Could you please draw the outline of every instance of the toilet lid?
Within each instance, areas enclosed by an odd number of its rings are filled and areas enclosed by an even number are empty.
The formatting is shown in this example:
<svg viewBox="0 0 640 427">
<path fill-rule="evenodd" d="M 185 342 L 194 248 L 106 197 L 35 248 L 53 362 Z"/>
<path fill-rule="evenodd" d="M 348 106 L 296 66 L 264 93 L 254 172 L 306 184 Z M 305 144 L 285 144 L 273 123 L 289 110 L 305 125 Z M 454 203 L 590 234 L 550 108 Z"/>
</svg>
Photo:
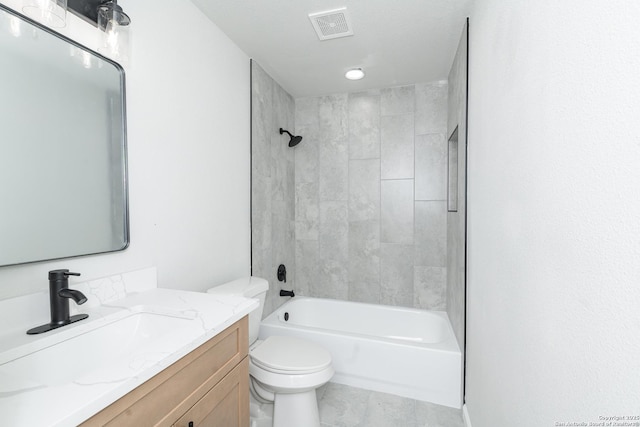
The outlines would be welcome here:
<svg viewBox="0 0 640 427">
<path fill-rule="evenodd" d="M 280 336 L 271 336 L 251 351 L 250 356 L 253 363 L 268 371 L 277 372 L 286 372 L 294 374 L 299 374 L 316 372 L 326 368 L 331 365 L 331 356 L 327 350 L 311 342 L 290 337 Z"/>
</svg>

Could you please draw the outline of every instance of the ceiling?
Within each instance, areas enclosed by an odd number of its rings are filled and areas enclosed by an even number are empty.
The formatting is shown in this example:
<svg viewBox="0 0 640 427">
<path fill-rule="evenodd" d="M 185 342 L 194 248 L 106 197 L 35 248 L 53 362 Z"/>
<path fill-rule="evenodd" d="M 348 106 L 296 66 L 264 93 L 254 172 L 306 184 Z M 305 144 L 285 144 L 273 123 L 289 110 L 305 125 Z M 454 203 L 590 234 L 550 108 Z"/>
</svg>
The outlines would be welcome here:
<svg viewBox="0 0 640 427">
<path fill-rule="evenodd" d="M 191 0 L 246 53 L 255 60 L 286 90 L 295 98 L 365 90 L 369 89 L 442 80 L 447 78 L 472 0 Z M 349 10 L 354 36 L 323 41 L 319 40 L 308 17 L 309 13 L 322 12 L 345 6 Z M 349 81 L 343 76 L 347 69 L 362 66 L 367 76 L 359 81 Z"/>
</svg>

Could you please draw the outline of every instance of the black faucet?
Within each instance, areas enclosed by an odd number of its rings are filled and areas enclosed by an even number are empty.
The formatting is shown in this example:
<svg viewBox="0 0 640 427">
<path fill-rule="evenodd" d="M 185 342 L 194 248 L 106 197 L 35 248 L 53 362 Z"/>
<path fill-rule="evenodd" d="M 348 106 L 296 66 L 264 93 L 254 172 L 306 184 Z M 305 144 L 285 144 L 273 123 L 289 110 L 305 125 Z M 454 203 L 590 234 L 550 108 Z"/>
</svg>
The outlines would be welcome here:
<svg viewBox="0 0 640 427">
<path fill-rule="evenodd" d="M 294 297 L 295 295 L 293 290 L 289 291 L 285 290 L 280 290 L 280 291 L 279 295 L 282 297 L 286 297 L 286 296 L 290 297 Z"/>
<path fill-rule="evenodd" d="M 87 318 L 89 314 L 80 314 L 69 317 L 69 299 L 73 299 L 77 305 L 84 304 L 88 299 L 79 291 L 68 288 L 68 276 L 80 276 L 80 273 L 75 273 L 71 272 L 67 269 L 49 271 L 50 302 L 51 318 L 51 322 L 28 330 L 26 334 L 37 334 L 49 331 Z"/>
</svg>

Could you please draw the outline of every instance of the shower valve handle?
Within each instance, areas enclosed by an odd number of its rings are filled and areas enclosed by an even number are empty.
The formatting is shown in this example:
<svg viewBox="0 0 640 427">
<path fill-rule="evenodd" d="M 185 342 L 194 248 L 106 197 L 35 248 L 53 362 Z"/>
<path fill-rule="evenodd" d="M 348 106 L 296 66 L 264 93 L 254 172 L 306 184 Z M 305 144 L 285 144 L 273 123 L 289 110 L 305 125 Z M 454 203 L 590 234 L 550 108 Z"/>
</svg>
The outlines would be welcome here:
<svg viewBox="0 0 640 427">
<path fill-rule="evenodd" d="M 284 264 L 280 264 L 277 271 L 277 279 L 282 282 L 285 282 L 286 284 L 286 268 Z"/>
</svg>

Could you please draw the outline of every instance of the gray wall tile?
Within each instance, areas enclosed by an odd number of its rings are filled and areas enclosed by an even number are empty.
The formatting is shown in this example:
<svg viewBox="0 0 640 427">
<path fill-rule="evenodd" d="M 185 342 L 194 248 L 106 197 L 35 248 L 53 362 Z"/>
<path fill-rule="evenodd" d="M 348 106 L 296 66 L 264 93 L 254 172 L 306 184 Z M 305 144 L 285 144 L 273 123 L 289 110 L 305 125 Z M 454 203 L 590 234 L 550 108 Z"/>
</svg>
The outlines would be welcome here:
<svg viewBox="0 0 640 427">
<path fill-rule="evenodd" d="M 467 66 L 466 62 L 467 54 L 467 29 L 466 24 L 461 35 L 459 44 L 449 76 L 449 100 L 451 105 L 448 120 L 448 134 L 449 136 L 458 125 L 458 211 L 448 213 L 447 224 L 447 312 L 460 347 L 464 348 L 465 338 L 464 334 L 465 314 L 464 308 L 465 293 L 465 224 L 466 208 L 464 194 L 466 194 L 465 182 L 466 118 L 467 92 L 466 94 Z"/>
<path fill-rule="evenodd" d="M 365 93 L 349 94 L 348 107 L 349 143 L 349 159 L 371 159 L 380 157 L 380 94 Z"/>
<path fill-rule="evenodd" d="M 339 94 L 320 97 L 318 101 L 318 107 L 319 127 L 323 140 L 330 143 L 336 140 L 342 141 L 346 141 L 348 136 L 347 119 L 348 121 L 348 99 L 347 94 Z"/>
<path fill-rule="evenodd" d="M 374 281 L 367 281 L 359 279 L 349 280 L 348 300 L 350 301 L 374 304 L 381 304 L 381 289 L 380 280 Z"/>
<path fill-rule="evenodd" d="M 317 289 L 318 271 L 318 242 L 314 240 L 297 240 L 295 244 L 295 255 L 296 259 L 295 266 L 296 290 L 296 294 L 307 296 L 312 296 L 312 289 Z"/>
<path fill-rule="evenodd" d="M 273 91 L 274 81 L 253 61 L 252 84 L 252 157 L 254 160 L 252 167 L 254 172 L 263 176 L 270 176 L 270 160 L 271 154 L 270 150 L 271 138 L 273 134 L 272 124 L 273 118 Z"/>
<path fill-rule="evenodd" d="M 352 221 L 375 220 L 380 218 L 380 159 L 370 159 L 368 160 L 349 160 L 349 219 Z"/>
<path fill-rule="evenodd" d="M 294 120 L 295 110 L 293 98 L 281 87 L 273 81 L 273 104 L 272 125 L 273 133 L 272 135 L 278 137 L 277 143 L 272 136 L 272 145 L 271 149 L 272 155 L 276 155 L 277 163 L 286 163 L 281 160 L 294 161 L 294 151 L 288 145 L 289 138 L 287 134 L 279 135 L 279 128 L 283 128 L 293 132 L 295 131 Z"/>
<path fill-rule="evenodd" d="M 271 191 L 271 182 L 270 178 L 262 176 L 258 174 L 254 174 L 252 178 L 252 201 L 251 205 L 252 225 L 252 248 L 259 251 L 270 247 L 271 243 L 271 210 L 272 206 Z"/>
<path fill-rule="evenodd" d="M 415 150 L 415 200 L 447 200 L 446 188 L 447 180 L 447 143 L 443 134 L 416 135 Z"/>
<path fill-rule="evenodd" d="M 372 303 L 380 303 L 380 222 L 376 220 L 370 220 L 368 221 L 358 221 L 349 223 L 349 300 Z"/>
<path fill-rule="evenodd" d="M 280 289 L 276 274 L 276 268 L 273 264 L 273 260 L 274 254 L 270 249 L 266 249 L 260 252 L 263 259 L 254 260 L 254 265 L 252 275 L 264 278 L 269 282 L 269 290 L 267 291 L 265 308 L 263 312 L 263 317 L 265 317 L 282 304 L 285 300 L 281 300 L 278 294 Z M 287 279 L 290 286 L 294 287 L 294 277 L 288 275 Z"/>
<path fill-rule="evenodd" d="M 253 173 L 259 175 L 266 177 L 270 177 L 271 173 L 271 166 L 270 162 L 271 156 L 271 136 L 270 129 L 257 123 L 252 130 L 252 140 L 251 149 L 253 162 L 252 167 Z"/>
<path fill-rule="evenodd" d="M 390 116 L 383 116 L 381 119 L 381 175 L 382 179 L 401 179 L 414 177 L 414 115 L 411 113 L 402 115 Z"/>
<path fill-rule="evenodd" d="M 446 267 L 430 267 L 416 266 L 414 269 L 414 306 L 418 308 L 441 311 L 446 310 Z"/>
<path fill-rule="evenodd" d="M 335 140 L 322 144 L 319 148 L 319 199 L 329 201 L 341 200 L 346 201 L 348 198 L 348 146 L 346 140 Z"/>
<path fill-rule="evenodd" d="M 413 195 L 413 180 L 381 180 L 381 242 L 386 243 L 394 243 L 413 244 L 413 239 L 414 204 Z"/>
<path fill-rule="evenodd" d="M 289 163 L 286 159 L 286 153 L 284 149 L 287 145 L 282 140 L 281 135 L 275 135 L 271 137 L 270 151 L 271 149 L 271 157 L 269 160 L 271 171 L 270 175 L 271 181 L 272 200 L 276 200 L 281 201 L 285 200 L 285 194 L 287 183 L 287 168 Z"/>
<path fill-rule="evenodd" d="M 286 300 L 278 296 L 279 284 L 276 279 L 277 265 L 283 262 L 288 268 L 287 286 L 295 289 L 295 186 L 294 152 L 287 147 L 286 140 L 278 132 L 279 127 L 294 129 L 295 107 L 293 98 L 268 76 L 256 63 L 252 61 L 252 191 L 252 274 L 267 279 L 271 285 L 265 300 L 264 317 L 270 313 Z"/>
<path fill-rule="evenodd" d="M 414 236 L 415 253 L 414 264 L 417 266 L 423 266 L 446 267 L 446 246 L 447 238 L 446 234 L 447 226 L 447 209 L 445 201 L 415 201 Z"/>
<path fill-rule="evenodd" d="M 293 149 L 295 158 L 295 163 L 294 167 L 295 173 L 295 183 L 316 182 L 317 184 L 319 177 L 319 163 L 318 165 L 320 139 L 319 132 L 316 126 L 297 125 L 296 128 L 296 134 L 304 137 L 302 142 Z"/>
<path fill-rule="evenodd" d="M 271 265 L 272 271 L 277 271 L 279 264 L 285 264 L 287 271 L 287 283 L 290 285 L 295 283 L 295 246 L 293 243 L 295 240 L 295 222 L 286 215 L 286 204 L 282 201 L 274 201 L 272 212 L 272 242 L 271 246 L 272 260 Z"/>
<path fill-rule="evenodd" d="M 436 133 L 447 134 L 447 108 L 448 86 L 446 82 L 435 82 L 437 83 L 419 84 L 416 85 L 416 116 L 415 129 L 416 135 Z"/>
<path fill-rule="evenodd" d="M 318 236 L 320 255 L 320 259 L 331 259 L 346 263 L 348 258 L 348 241 L 349 233 L 348 210 L 346 201 L 321 201 L 319 205 L 319 238 Z"/>
<path fill-rule="evenodd" d="M 425 270 L 414 271 L 414 266 L 443 268 L 446 244 L 443 238 L 446 215 L 436 206 L 444 206 L 443 202 L 415 202 L 415 196 L 444 200 L 444 196 L 428 189 L 424 184 L 439 188 L 436 177 L 445 178 L 439 155 L 445 132 L 437 130 L 442 118 L 436 110 L 443 107 L 446 118 L 446 85 L 436 84 L 420 85 L 420 94 L 413 85 L 352 94 L 342 94 L 295 100 L 295 114 L 296 134 L 303 136 L 303 142 L 294 149 L 294 187 L 289 190 L 291 172 L 287 163 L 272 169 L 274 199 L 284 198 L 283 205 L 274 205 L 277 212 L 292 210 L 287 194 L 294 192 L 295 256 L 295 276 L 298 294 L 404 306 L 416 306 L 425 300 L 434 301 L 433 288 L 424 284 L 433 282 Z M 422 133 L 441 133 L 440 138 L 423 136 L 415 137 L 418 124 L 414 115 L 419 110 L 421 115 L 421 127 L 435 130 Z M 287 157 L 291 151 L 271 146 L 272 158 Z M 286 110 L 277 110 L 273 120 L 287 122 Z M 271 227 L 279 229 L 285 228 L 284 219 L 275 219 Z M 288 98 L 275 87 L 273 96 L 279 100 Z M 414 177 L 422 181 L 414 190 Z M 420 105 L 429 102 L 437 104 L 432 106 Z"/>
<path fill-rule="evenodd" d="M 305 182 L 301 183 L 297 183 L 295 187 L 295 206 L 296 240 L 318 240 L 318 235 L 319 214 L 318 197 L 318 187 L 317 183 L 311 182 Z"/>
<path fill-rule="evenodd" d="M 311 97 L 309 98 L 299 98 L 295 100 L 295 123 L 296 127 L 312 127 L 319 128 L 319 97 Z"/>
<path fill-rule="evenodd" d="M 269 276 L 271 268 L 271 261 L 272 257 L 271 252 L 268 248 L 264 249 L 254 247 L 252 251 L 252 275 L 265 278 L 265 279 L 269 280 Z M 270 288 L 274 286 L 270 281 Z"/>
<path fill-rule="evenodd" d="M 273 99 L 272 128 L 277 135 L 282 137 L 282 141 L 285 142 L 285 147 L 288 140 L 288 135 L 279 135 L 279 128 L 283 128 L 293 132 L 295 129 L 294 125 L 295 107 L 295 103 L 292 97 L 280 86 L 274 81 L 273 84 Z M 294 108 L 289 108 L 294 105 Z M 291 158 L 287 160 L 293 160 Z"/>
<path fill-rule="evenodd" d="M 320 132 L 319 115 L 319 98 L 303 98 L 295 100 L 295 135 L 299 135 L 303 137 L 303 141 L 293 149 L 295 160 L 295 183 L 310 182 L 317 182 L 319 170 L 318 159 L 319 153 L 318 148 L 322 141 Z"/>
<path fill-rule="evenodd" d="M 382 243 L 380 251 L 380 262 L 381 292 L 380 303 L 390 305 L 395 305 L 409 307 L 413 306 L 414 275 L 413 268 L 413 245 L 386 244 Z"/>
<path fill-rule="evenodd" d="M 381 116 L 406 114 L 415 112 L 415 88 L 414 84 L 409 86 L 405 86 L 381 89 Z"/>
<path fill-rule="evenodd" d="M 322 201 L 320 205 L 320 231 L 318 240 L 319 246 L 319 285 L 315 290 L 315 296 L 343 299 L 348 298 L 348 210 L 346 201 Z"/>
<path fill-rule="evenodd" d="M 284 200 L 286 208 L 286 213 L 288 218 L 295 220 L 295 164 L 293 160 L 286 162 L 286 176 L 284 180 Z"/>
<path fill-rule="evenodd" d="M 312 289 L 312 296 L 323 298 L 328 298 L 344 300 L 348 300 L 348 267 L 345 262 L 332 259 L 321 259 L 319 260 L 318 271 L 319 276 L 317 280 L 317 286 Z"/>
<path fill-rule="evenodd" d="M 320 97 L 318 103 L 319 131 L 320 138 L 319 151 L 319 194 L 320 200 L 347 200 L 348 190 L 348 139 L 348 119 L 347 94 L 340 94 Z"/>
</svg>

